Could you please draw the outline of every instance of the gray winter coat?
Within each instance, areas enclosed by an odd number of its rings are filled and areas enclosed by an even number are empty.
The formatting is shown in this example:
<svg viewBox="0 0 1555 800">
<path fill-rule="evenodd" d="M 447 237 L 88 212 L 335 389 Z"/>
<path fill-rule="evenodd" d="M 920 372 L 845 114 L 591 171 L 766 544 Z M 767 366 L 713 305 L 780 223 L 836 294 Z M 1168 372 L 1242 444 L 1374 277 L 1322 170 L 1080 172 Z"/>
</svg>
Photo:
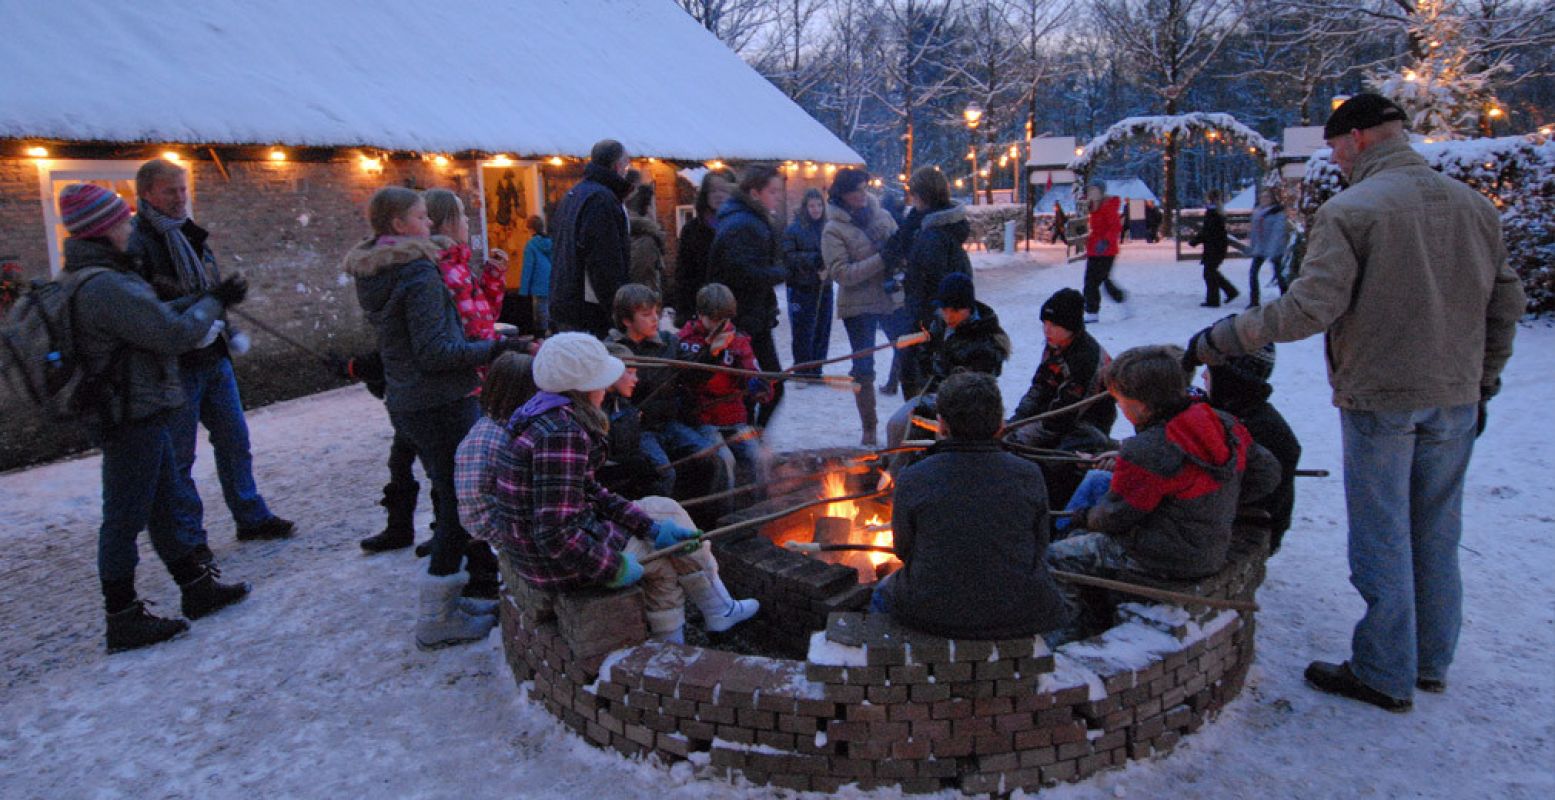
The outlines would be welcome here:
<svg viewBox="0 0 1555 800">
<path fill-rule="evenodd" d="M 377 331 L 378 349 L 383 360 L 386 385 L 385 405 L 393 412 L 412 412 L 445 405 L 473 393 L 477 385 L 476 367 L 491 361 L 493 341 L 467 341 L 457 309 L 437 267 L 438 246 L 430 239 L 400 239 L 387 244 L 374 237 L 353 248 L 344 259 L 343 270 L 355 278 L 358 302 Z"/>
<path fill-rule="evenodd" d="M 880 209 L 876 200 L 870 195 L 869 202 L 872 212 L 869 231 L 861 230 L 853 221 L 848 211 L 833 203 L 826 204 L 826 220 L 821 239 L 821 251 L 828 277 L 837 282 L 836 304 L 838 317 L 844 319 L 865 314 L 889 314 L 902 306 L 884 291 L 885 270 L 880 247 L 896 229 L 896 224 L 890 215 Z"/>
<path fill-rule="evenodd" d="M 1334 405 L 1357 410 L 1413 410 L 1475 403 L 1499 389 L 1499 374 L 1511 354 L 1516 325 L 1526 306 L 1519 276 L 1509 267 L 1498 212 L 1488 200 L 1467 185 L 1436 172 L 1406 141 L 1378 143 L 1357 156 L 1350 186 L 1324 203 L 1315 214 L 1299 276 L 1279 299 L 1237 315 L 1231 323 L 1242 351 L 1250 351 L 1270 342 L 1290 342 L 1323 332 Z"/>
<path fill-rule="evenodd" d="M 1283 206 L 1277 205 L 1261 206 L 1253 211 L 1251 222 L 1249 255 L 1253 257 L 1261 257 L 1267 260 L 1277 260 L 1285 253 L 1287 239 L 1287 225 Z"/>
<path fill-rule="evenodd" d="M 97 266 L 113 271 L 88 277 L 75 294 L 76 352 L 90 374 L 102 374 L 110 390 L 104 423 L 109 426 L 128 421 L 140 420 L 184 406 L 185 398 L 177 357 L 195 349 L 224 310 L 221 303 L 209 295 L 201 295 L 182 305 L 182 311 L 158 298 L 153 288 L 137 272 L 135 258 L 115 250 L 103 240 L 71 238 L 64 243 L 64 269 L 68 274 Z"/>
</svg>

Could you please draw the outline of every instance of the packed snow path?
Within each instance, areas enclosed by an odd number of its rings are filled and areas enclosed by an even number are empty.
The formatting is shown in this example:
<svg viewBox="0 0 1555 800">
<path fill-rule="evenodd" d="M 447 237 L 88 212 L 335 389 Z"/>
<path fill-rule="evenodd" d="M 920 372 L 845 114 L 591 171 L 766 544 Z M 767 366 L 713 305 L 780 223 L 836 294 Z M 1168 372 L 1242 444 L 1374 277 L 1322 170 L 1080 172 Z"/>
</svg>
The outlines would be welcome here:
<svg viewBox="0 0 1555 800">
<path fill-rule="evenodd" d="M 0 476 L 0 631 L 0 797 L 440 797 L 763 797 L 769 790 L 697 778 L 689 764 L 670 769 L 629 761 L 587 745 L 517 692 L 494 634 L 486 643 L 427 654 L 412 646 L 413 580 L 425 566 L 406 551 L 364 558 L 356 540 L 379 530 L 389 425 L 381 405 L 359 386 L 278 405 L 250 414 L 258 479 L 273 508 L 299 523 L 300 534 L 289 542 L 237 544 L 204 445 L 197 468 L 212 544 L 228 576 L 255 584 L 247 602 L 194 624 L 188 636 L 150 649 L 107 657 L 95 567 L 100 461 L 93 456 Z M 1463 563 L 1466 593 L 1465 628 L 1447 695 L 1419 695 L 1413 713 L 1400 716 L 1317 693 L 1303 684 L 1300 672 L 1311 658 L 1342 659 L 1362 605 L 1348 579 L 1337 412 L 1330 407 L 1320 339 L 1280 347 L 1273 398 L 1303 442 L 1305 467 L 1331 469 L 1335 478 L 1300 480 L 1294 524 L 1260 594 L 1258 659 L 1242 697 L 1170 756 L 1049 792 L 1053 797 L 1391 797 L 1547 797 L 1555 795 L 1555 597 L 1550 570 L 1555 563 L 1555 429 L 1547 418 L 1555 387 L 1555 328 L 1525 324 L 1468 478 Z M 1226 311 L 1203 309 L 1198 265 L 1173 262 L 1167 246 L 1127 245 L 1115 276 L 1133 295 L 1134 317 L 1123 322 L 1109 303 L 1092 330 L 1111 352 L 1150 342 L 1179 342 Z M 1029 254 L 975 256 L 979 297 L 997 309 L 1017 348 L 1001 383 L 1013 408 L 1041 352 L 1038 306 L 1055 288 L 1078 285 L 1081 266 L 1062 263 L 1057 248 Z M 811 386 L 791 392 L 770 433 L 777 450 L 857 442 L 857 418 L 849 395 Z M 177 594 L 143 536 L 139 588 L 164 613 L 177 612 Z M 1224 272 L 1242 287 L 1246 262 L 1233 259 Z M 841 324 L 834 326 L 832 354 L 847 352 Z M 418 528 L 426 535 L 430 505 L 423 492 Z"/>
</svg>

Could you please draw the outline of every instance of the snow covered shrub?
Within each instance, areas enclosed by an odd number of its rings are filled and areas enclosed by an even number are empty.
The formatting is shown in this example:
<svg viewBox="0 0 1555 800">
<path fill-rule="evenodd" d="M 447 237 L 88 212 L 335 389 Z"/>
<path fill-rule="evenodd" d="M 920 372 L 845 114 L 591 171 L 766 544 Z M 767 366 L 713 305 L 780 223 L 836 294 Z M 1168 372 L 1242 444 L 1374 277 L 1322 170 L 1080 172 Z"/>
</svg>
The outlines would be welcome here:
<svg viewBox="0 0 1555 800">
<path fill-rule="evenodd" d="M 1013 220 L 1017 222 L 1017 235 L 1024 233 L 1025 204 L 1003 203 L 985 205 L 971 205 L 965 206 L 968 221 L 971 227 L 969 241 L 982 244 L 990 251 L 1003 250 L 1003 226 L 1006 221 Z"/>
<path fill-rule="evenodd" d="M 1486 196 L 1500 211 L 1510 262 L 1522 279 L 1529 299 L 1528 311 L 1535 313 L 1555 312 L 1555 139 L 1538 136 L 1517 136 L 1415 144 L 1415 149 L 1437 170 L 1469 185 Z M 1314 154 L 1308 163 L 1297 206 L 1300 225 L 1305 230 L 1319 206 L 1345 186 L 1342 176 L 1325 148 Z"/>
</svg>

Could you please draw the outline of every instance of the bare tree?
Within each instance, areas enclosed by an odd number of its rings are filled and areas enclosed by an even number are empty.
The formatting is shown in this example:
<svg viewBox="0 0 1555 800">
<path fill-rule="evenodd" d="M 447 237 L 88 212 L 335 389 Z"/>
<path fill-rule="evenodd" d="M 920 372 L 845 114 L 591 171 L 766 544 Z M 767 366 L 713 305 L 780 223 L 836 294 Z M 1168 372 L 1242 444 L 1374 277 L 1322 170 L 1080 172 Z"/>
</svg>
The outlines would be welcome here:
<svg viewBox="0 0 1555 800">
<path fill-rule="evenodd" d="M 910 175 L 914 166 L 915 141 L 918 123 L 936 102 L 953 93 L 952 72 L 945 66 L 951 51 L 947 35 L 952 19 L 949 0 L 881 0 L 873 9 L 880 26 L 876 54 L 879 64 L 879 80 L 868 84 L 868 91 L 890 118 L 889 128 L 900 130 L 904 144 L 904 172 Z"/>
<path fill-rule="evenodd" d="M 1021 70 L 1024 52 L 1013 13 L 1015 4 L 1009 0 L 981 0 L 964 4 L 957 14 L 958 31 L 949 68 L 959 89 L 981 108 L 980 127 L 985 146 L 979 148 L 974 131 L 972 146 L 984 152 L 993 143 L 997 132 L 1018 114 L 1017 102 L 1026 86 Z M 941 108 L 941 122 L 958 128 L 964 123 L 963 108 Z M 992 178 L 984 182 L 987 202 L 992 202 Z M 985 152 L 983 156 L 991 159 L 994 155 Z"/>
<path fill-rule="evenodd" d="M 1062 43 L 1053 41 L 1059 32 L 1074 21 L 1078 11 L 1078 0 L 1012 0 L 1013 15 L 1020 30 L 1022 55 L 1020 69 L 1025 88 L 1020 101 L 1027 106 L 1026 136 L 1035 136 L 1039 97 L 1043 97 L 1049 82 L 1072 73 L 1077 63 L 1062 56 Z"/>
<path fill-rule="evenodd" d="M 1358 34 L 1360 17 L 1351 10 L 1336 9 L 1330 13 L 1318 13 L 1301 3 L 1276 0 L 1265 4 L 1255 4 L 1245 23 L 1245 35 L 1234 41 L 1234 55 L 1247 69 L 1235 77 L 1247 77 L 1259 81 L 1273 102 L 1297 111 L 1301 125 L 1312 125 L 1312 106 L 1319 87 L 1377 65 L 1361 63 L 1359 49 L 1368 38 Z"/>
<path fill-rule="evenodd" d="M 816 59 L 822 48 L 813 34 L 827 0 L 768 0 L 770 14 L 766 41 L 753 65 L 792 99 L 799 103 L 823 78 L 825 73 Z"/>
<path fill-rule="evenodd" d="M 704 28 L 711 32 L 736 53 L 740 53 L 763 32 L 771 12 L 768 0 L 674 0 L 677 4 Z"/>
<path fill-rule="evenodd" d="M 1094 14 L 1116 56 L 1132 68 L 1136 82 L 1161 100 L 1160 109 L 1170 115 L 1177 114 L 1187 92 L 1203 75 L 1247 14 L 1248 0 L 1096 0 Z M 1176 208 L 1176 159 L 1178 144 L 1174 135 L 1166 134 L 1163 153 L 1163 214 L 1168 221 L 1173 221 Z"/>
<path fill-rule="evenodd" d="M 817 85 L 812 99 L 823 120 L 838 136 L 852 146 L 864 128 L 864 111 L 872 97 L 871 90 L 878 77 L 879 67 L 878 59 L 880 27 L 874 14 L 876 0 L 832 0 L 827 10 L 830 16 L 831 29 L 821 46 L 817 58 Z"/>
</svg>

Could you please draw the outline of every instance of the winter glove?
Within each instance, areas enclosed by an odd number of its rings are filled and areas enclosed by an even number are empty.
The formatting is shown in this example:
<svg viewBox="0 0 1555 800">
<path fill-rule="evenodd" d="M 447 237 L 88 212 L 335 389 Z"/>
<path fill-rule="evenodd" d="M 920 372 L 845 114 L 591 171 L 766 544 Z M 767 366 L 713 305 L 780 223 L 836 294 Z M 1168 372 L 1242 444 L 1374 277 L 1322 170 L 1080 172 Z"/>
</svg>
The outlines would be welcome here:
<svg viewBox="0 0 1555 800">
<path fill-rule="evenodd" d="M 771 402 L 774 396 L 773 387 L 771 383 L 763 379 L 753 377 L 747 381 L 746 392 L 753 402 L 762 404 Z"/>
<path fill-rule="evenodd" d="M 1230 359 L 1246 353 L 1235 331 L 1235 315 L 1229 315 L 1216 323 L 1199 331 L 1190 340 L 1187 352 L 1192 354 L 1201 365 L 1216 366 L 1223 364 Z M 1184 367 L 1189 367 L 1185 353 Z"/>
<path fill-rule="evenodd" d="M 241 356 L 246 354 L 252 348 L 252 339 L 246 331 L 233 329 L 229 327 L 228 334 L 228 344 L 230 352 L 234 355 Z"/>
<path fill-rule="evenodd" d="M 621 562 L 614 575 L 606 584 L 607 588 L 617 589 L 629 586 L 643 578 L 644 570 L 636 557 L 629 553 L 623 552 Z"/>
<path fill-rule="evenodd" d="M 241 304 L 246 297 L 248 289 L 248 282 L 241 272 L 236 272 L 224 278 L 215 286 L 209 290 L 209 294 L 218 300 L 226 307 L 231 307 Z"/>
<path fill-rule="evenodd" d="M 671 520 L 661 520 L 654 523 L 652 527 L 655 549 L 663 549 L 671 547 L 683 542 L 690 544 L 692 549 L 700 545 L 700 538 L 702 531 L 686 528 Z"/>
<path fill-rule="evenodd" d="M 1482 398 L 1478 404 L 1478 410 L 1475 431 L 1476 440 L 1485 431 L 1488 419 L 1488 398 Z"/>
</svg>

